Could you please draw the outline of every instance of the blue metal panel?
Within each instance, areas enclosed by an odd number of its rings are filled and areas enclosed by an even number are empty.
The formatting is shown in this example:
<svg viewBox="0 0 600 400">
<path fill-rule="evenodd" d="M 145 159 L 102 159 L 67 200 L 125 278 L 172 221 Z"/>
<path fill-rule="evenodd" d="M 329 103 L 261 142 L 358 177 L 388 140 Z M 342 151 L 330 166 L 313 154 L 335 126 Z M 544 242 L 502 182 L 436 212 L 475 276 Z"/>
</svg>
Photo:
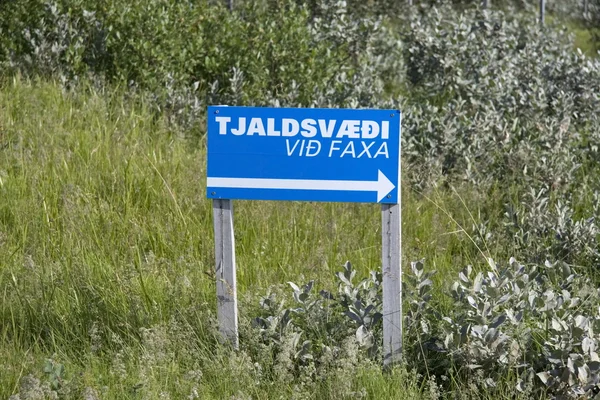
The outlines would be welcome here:
<svg viewBox="0 0 600 400">
<path fill-rule="evenodd" d="M 359 202 L 397 204 L 400 178 L 400 135 L 401 115 L 399 110 L 306 109 L 209 106 L 208 111 L 208 152 L 207 197 L 215 199 L 292 200 L 309 201 Z"/>
</svg>

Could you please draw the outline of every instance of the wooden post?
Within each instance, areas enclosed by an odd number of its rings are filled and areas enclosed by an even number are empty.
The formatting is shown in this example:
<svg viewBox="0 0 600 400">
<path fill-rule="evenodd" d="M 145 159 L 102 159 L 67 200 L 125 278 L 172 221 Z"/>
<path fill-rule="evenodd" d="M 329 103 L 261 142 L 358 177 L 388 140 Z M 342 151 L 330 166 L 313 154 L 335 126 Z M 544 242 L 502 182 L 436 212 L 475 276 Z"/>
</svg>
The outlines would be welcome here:
<svg viewBox="0 0 600 400">
<path fill-rule="evenodd" d="M 543 25 L 545 24 L 545 5 L 546 1 L 544 0 L 540 0 L 540 20 L 540 24 Z"/>
<path fill-rule="evenodd" d="M 383 288 L 383 335 L 384 367 L 389 367 L 402 360 L 402 281 L 401 258 L 401 204 L 382 204 L 382 234 Z"/>
<path fill-rule="evenodd" d="M 490 5 L 491 4 L 489 4 L 491 0 L 483 0 L 483 7 L 484 9 L 488 9 Z"/>
<path fill-rule="evenodd" d="M 584 18 L 588 19 L 587 18 L 589 9 L 589 4 L 588 0 L 584 0 Z"/>
<path fill-rule="evenodd" d="M 227 0 L 228 8 L 230 12 L 233 11 L 233 0 Z"/>
<path fill-rule="evenodd" d="M 239 345 L 238 332 L 238 319 L 236 277 L 235 244 L 234 238 L 233 215 L 233 208 L 231 200 L 221 199 L 214 199 L 213 204 L 214 227 L 215 243 L 216 275 L 217 301 L 217 315 L 219 326 L 219 330 L 225 340 L 229 341 L 236 350 Z"/>
</svg>

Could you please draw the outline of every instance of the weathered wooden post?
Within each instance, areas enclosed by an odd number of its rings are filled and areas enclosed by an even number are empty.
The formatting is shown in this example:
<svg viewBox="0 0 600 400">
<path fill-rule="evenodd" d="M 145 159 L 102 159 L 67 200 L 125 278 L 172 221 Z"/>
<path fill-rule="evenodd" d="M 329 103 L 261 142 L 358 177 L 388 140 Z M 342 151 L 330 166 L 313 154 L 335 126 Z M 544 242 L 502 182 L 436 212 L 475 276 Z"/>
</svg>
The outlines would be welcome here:
<svg viewBox="0 0 600 400">
<path fill-rule="evenodd" d="M 217 303 L 217 316 L 219 324 L 219 330 L 223 337 L 231 343 L 236 350 L 239 346 L 238 335 L 238 315 L 236 281 L 236 270 L 235 249 L 233 215 L 232 201 L 225 199 L 213 199 L 213 208 L 215 247 L 216 275 Z"/>
<path fill-rule="evenodd" d="M 382 279 L 383 289 L 383 341 L 384 367 L 388 367 L 401 361 L 402 353 L 402 281 L 401 258 L 401 216 L 400 193 L 399 196 L 399 204 L 382 204 L 382 249 L 383 275 Z"/>
<path fill-rule="evenodd" d="M 539 16 L 540 24 L 543 25 L 545 24 L 545 7 L 546 1 L 544 0 L 540 0 L 540 12 Z"/>
<path fill-rule="evenodd" d="M 484 9 L 488 9 L 490 6 L 490 4 L 491 0 L 483 0 L 483 7 Z"/>
</svg>

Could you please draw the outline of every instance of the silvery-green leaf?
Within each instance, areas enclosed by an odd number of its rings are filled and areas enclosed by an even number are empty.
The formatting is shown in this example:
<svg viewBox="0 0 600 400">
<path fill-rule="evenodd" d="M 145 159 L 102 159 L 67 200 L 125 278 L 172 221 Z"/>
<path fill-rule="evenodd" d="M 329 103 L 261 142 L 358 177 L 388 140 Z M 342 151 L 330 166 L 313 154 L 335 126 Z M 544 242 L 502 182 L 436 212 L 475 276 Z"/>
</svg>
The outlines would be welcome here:
<svg viewBox="0 0 600 400">
<path fill-rule="evenodd" d="M 350 282 L 347 278 L 342 272 L 338 272 L 337 274 L 336 272 L 337 277 L 346 285 L 348 286 L 352 286 L 351 282 Z"/>
<path fill-rule="evenodd" d="M 556 318 L 552 318 L 551 324 L 552 328 L 553 329 L 560 332 L 561 330 L 562 332 L 563 328 L 559 321 Z"/>
<path fill-rule="evenodd" d="M 572 358 L 570 356 L 567 360 L 567 367 L 568 369 L 571 373 L 575 373 L 575 366 Z"/>
<path fill-rule="evenodd" d="M 422 281 L 418 286 L 419 293 L 421 296 L 431 289 L 432 281 L 429 279 L 425 279 L 427 280 Z"/>
<path fill-rule="evenodd" d="M 294 283 L 289 281 L 287 283 L 290 285 L 295 292 L 300 292 L 300 288 Z"/>
<path fill-rule="evenodd" d="M 495 328 L 496 328 L 502 324 L 506 319 L 506 315 L 502 314 L 501 314 L 493 320 L 493 321 L 490 325 L 490 327 Z"/>
<path fill-rule="evenodd" d="M 516 340 L 512 340 L 511 342 L 510 349 L 510 355 L 512 359 L 513 360 L 517 360 L 519 357 L 520 359 L 521 350 L 519 344 Z"/>
<path fill-rule="evenodd" d="M 424 334 L 428 334 L 430 331 L 429 325 L 426 320 L 421 320 L 421 325 L 422 331 Z"/>
<path fill-rule="evenodd" d="M 495 387 L 497 386 L 495 381 L 491 378 L 486 378 L 484 381 L 485 385 L 488 387 Z"/>
<path fill-rule="evenodd" d="M 515 319 L 518 323 L 519 322 L 523 319 L 523 310 L 521 310 L 515 315 Z"/>
<path fill-rule="evenodd" d="M 537 297 L 537 294 L 534 292 L 530 292 L 528 296 L 528 300 L 530 307 L 534 308 L 535 301 Z"/>
<path fill-rule="evenodd" d="M 575 326 L 576 326 L 581 329 L 585 330 L 587 327 L 588 322 L 588 318 L 585 317 L 581 315 L 577 315 L 575 318 Z"/>
<path fill-rule="evenodd" d="M 362 323 L 362 320 L 360 316 L 353 312 L 349 310 L 348 310 L 344 313 L 353 320 L 358 323 Z"/>
<path fill-rule="evenodd" d="M 477 308 L 477 303 L 473 297 L 472 296 L 468 296 L 467 299 L 469 303 L 472 307 Z"/>
<path fill-rule="evenodd" d="M 488 271 L 488 277 L 490 281 L 490 286 L 493 287 L 498 287 L 498 280 L 497 276 L 494 272 Z"/>
<path fill-rule="evenodd" d="M 589 337 L 585 337 L 582 341 L 581 345 L 584 353 L 588 353 L 589 354 L 591 349 L 592 349 L 593 342 Z"/>
<path fill-rule="evenodd" d="M 411 262 L 411 268 L 415 276 L 420 277 L 423 273 L 423 269 L 424 265 L 422 261 L 418 261 L 416 262 Z"/>
<path fill-rule="evenodd" d="M 479 308 L 481 311 L 481 317 L 487 317 L 490 313 L 491 309 L 491 305 L 489 302 L 485 302 L 481 308 L 481 304 Z"/>
<path fill-rule="evenodd" d="M 546 385 L 548 385 L 551 378 L 551 375 L 547 372 L 543 371 L 545 372 L 540 372 L 536 374 L 542 382 L 543 383 Z"/>
<path fill-rule="evenodd" d="M 482 287 L 483 279 L 483 275 L 480 271 L 476 276 L 474 280 L 473 287 L 473 291 L 476 293 L 480 292 Z"/>
<path fill-rule="evenodd" d="M 547 359 L 551 364 L 558 365 L 562 365 L 562 359 L 560 358 L 552 357 L 548 357 Z"/>
<path fill-rule="evenodd" d="M 490 328 L 485 334 L 484 337 L 484 341 L 485 339 L 486 343 L 490 343 L 497 339 L 499 334 L 499 332 L 498 330 L 494 328 Z"/>
<path fill-rule="evenodd" d="M 357 329 L 356 334 L 356 339 L 360 346 L 367 347 L 371 347 L 373 343 L 373 337 L 372 333 L 367 330 L 364 326 L 365 325 L 362 325 Z"/>
<path fill-rule="evenodd" d="M 587 383 L 590 373 L 589 368 L 588 370 L 587 365 L 583 365 L 585 366 L 579 367 L 577 368 L 578 376 L 579 381 L 583 384 Z"/>
<path fill-rule="evenodd" d="M 570 308 L 574 308 L 579 306 L 580 302 L 580 299 L 576 297 L 574 297 L 570 299 L 570 303 L 568 307 Z"/>
<path fill-rule="evenodd" d="M 476 336 L 482 338 L 487 329 L 488 328 L 481 325 L 473 325 L 471 328 L 471 332 Z"/>
<path fill-rule="evenodd" d="M 514 314 L 514 311 L 511 309 L 507 309 L 505 310 L 506 316 L 510 321 L 514 323 L 516 322 Z"/>
<path fill-rule="evenodd" d="M 444 339 L 444 344 L 446 348 L 450 348 L 450 345 L 454 343 L 454 336 L 452 332 L 448 334 L 447 334 Z"/>
<path fill-rule="evenodd" d="M 311 291 L 313 287 L 314 283 L 314 280 L 312 280 L 306 284 L 303 288 L 303 292 L 307 293 Z"/>
<path fill-rule="evenodd" d="M 600 361 L 589 361 L 587 365 L 594 374 L 597 374 L 599 371 L 600 373 Z"/>
</svg>

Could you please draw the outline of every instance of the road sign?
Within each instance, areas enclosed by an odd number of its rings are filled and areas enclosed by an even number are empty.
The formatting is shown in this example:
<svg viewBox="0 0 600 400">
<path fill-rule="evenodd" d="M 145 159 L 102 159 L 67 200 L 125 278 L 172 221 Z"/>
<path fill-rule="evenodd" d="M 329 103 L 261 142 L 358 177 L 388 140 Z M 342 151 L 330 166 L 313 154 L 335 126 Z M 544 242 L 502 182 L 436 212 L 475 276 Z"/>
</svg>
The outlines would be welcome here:
<svg viewBox="0 0 600 400">
<path fill-rule="evenodd" d="M 305 109 L 210 106 L 208 110 L 208 151 L 207 196 L 212 199 L 296 200 L 305 201 L 365 202 L 395 204 L 399 203 L 400 159 L 400 131 L 401 113 L 397 110 Z"/>
<path fill-rule="evenodd" d="M 384 365 L 389 366 L 401 360 L 402 351 L 401 222 L 400 189 L 400 135 L 401 113 L 396 110 L 302 109 L 212 106 L 208 108 L 208 149 L 207 194 L 213 201 L 215 236 L 215 259 L 217 282 L 217 314 L 221 333 L 234 347 L 238 347 L 236 273 L 232 199 L 329 201 L 382 203 L 383 319 L 383 335 Z"/>
</svg>

